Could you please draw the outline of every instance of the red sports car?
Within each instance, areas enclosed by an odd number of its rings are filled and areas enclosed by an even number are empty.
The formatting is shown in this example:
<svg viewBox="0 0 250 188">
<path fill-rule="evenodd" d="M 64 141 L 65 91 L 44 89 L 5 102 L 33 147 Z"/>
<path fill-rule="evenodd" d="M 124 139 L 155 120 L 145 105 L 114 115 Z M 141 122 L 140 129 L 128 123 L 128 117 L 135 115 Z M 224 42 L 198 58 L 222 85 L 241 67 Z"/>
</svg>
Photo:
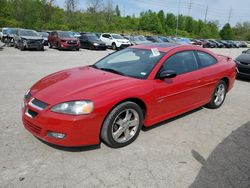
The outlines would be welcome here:
<svg viewBox="0 0 250 188">
<path fill-rule="evenodd" d="M 224 101 L 228 91 L 233 87 L 236 75 L 236 66 L 234 61 L 228 57 L 217 55 L 203 48 L 190 45 L 182 45 L 167 43 L 151 44 L 134 46 L 106 56 L 95 64 L 90 66 L 80 67 L 61 71 L 50 75 L 37 82 L 25 95 L 22 111 L 22 118 L 25 128 L 38 138 L 50 143 L 63 146 L 82 146 L 99 144 L 101 140 L 111 147 L 122 147 L 128 145 L 136 139 L 143 125 L 149 127 L 159 122 L 176 116 L 204 105 L 214 109 L 220 107 Z"/>
</svg>

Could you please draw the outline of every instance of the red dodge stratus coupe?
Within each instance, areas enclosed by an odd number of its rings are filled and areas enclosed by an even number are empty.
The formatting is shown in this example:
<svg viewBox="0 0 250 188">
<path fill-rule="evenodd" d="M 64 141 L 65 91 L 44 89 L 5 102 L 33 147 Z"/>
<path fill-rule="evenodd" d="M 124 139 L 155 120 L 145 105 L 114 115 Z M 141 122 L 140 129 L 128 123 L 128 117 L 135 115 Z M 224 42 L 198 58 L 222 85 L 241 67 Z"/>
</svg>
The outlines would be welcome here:
<svg viewBox="0 0 250 188">
<path fill-rule="evenodd" d="M 143 125 L 149 127 L 159 122 L 197 108 L 204 105 L 214 109 L 220 107 L 224 101 L 228 91 L 233 87 L 236 75 L 236 66 L 233 60 L 228 57 L 217 55 L 209 51 L 202 48 L 190 45 L 182 45 L 167 43 L 134 46 L 114 53 L 105 57 L 93 65 L 65 70 L 52 74 L 39 81 L 25 94 L 22 112 L 22 118 L 25 128 L 38 138 L 50 143 L 63 146 L 82 146 L 99 144 L 101 140 L 111 147 L 122 147 L 128 145 L 136 139 Z"/>
</svg>

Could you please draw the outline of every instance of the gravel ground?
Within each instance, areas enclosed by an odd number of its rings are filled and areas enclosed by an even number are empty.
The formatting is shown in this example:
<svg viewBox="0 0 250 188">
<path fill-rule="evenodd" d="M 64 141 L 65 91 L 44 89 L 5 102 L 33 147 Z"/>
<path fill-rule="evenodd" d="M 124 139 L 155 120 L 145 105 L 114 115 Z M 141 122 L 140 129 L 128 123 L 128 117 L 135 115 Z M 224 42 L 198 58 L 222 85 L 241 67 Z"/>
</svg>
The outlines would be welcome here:
<svg viewBox="0 0 250 188">
<path fill-rule="evenodd" d="M 88 147 L 73 149 L 56 148 L 48 145 L 35 138 L 23 128 L 21 120 L 21 101 L 26 90 L 35 82 L 44 76 L 62 69 L 90 64 L 112 52 L 111 50 L 103 51 L 94 51 L 82 50 L 78 52 L 60 51 L 53 49 L 46 50 L 45 52 L 29 51 L 22 52 L 13 48 L 5 48 L 0 54 L 0 79 L 1 83 L 0 96 L 0 187 L 91 187 L 168 187 L 172 188 L 187 187 L 223 187 L 227 188 L 234 187 L 250 187 L 250 123 L 246 124 L 250 119 L 250 82 L 245 80 L 237 80 L 233 89 L 229 94 L 223 106 L 216 110 L 201 108 L 179 117 L 159 124 L 148 130 L 143 131 L 134 143 L 124 148 L 118 149 L 112 149 L 103 144 L 98 147 Z M 217 53 L 230 56 L 234 58 L 240 54 L 243 49 L 212 49 Z"/>
</svg>

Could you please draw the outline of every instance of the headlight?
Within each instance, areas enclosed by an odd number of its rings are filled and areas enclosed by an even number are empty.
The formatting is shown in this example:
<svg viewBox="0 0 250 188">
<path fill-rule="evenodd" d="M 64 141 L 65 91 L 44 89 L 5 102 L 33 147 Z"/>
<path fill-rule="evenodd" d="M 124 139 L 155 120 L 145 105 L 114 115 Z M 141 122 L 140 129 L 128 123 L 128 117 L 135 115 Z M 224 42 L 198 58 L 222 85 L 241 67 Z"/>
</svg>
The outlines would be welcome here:
<svg viewBox="0 0 250 188">
<path fill-rule="evenodd" d="M 76 115 L 89 114 L 93 111 L 94 107 L 94 105 L 92 101 L 88 101 L 87 100 L 83 101 L 77 101 L 67 102 L 56 105 L 53 107 L 52 107 L 51 111 L 60 113 L 67 114 Z"/>
<path fill-rule="evenodd" d="M 94 46 L 98 46 L 100 44 L 96 43 L 93 43 Z"/>
<path fill-rule="evenodd" d="M 241 63 L 237 60 L 235 60 L 233 61 L 237 64 L 239 64 Z"/>
</svg>

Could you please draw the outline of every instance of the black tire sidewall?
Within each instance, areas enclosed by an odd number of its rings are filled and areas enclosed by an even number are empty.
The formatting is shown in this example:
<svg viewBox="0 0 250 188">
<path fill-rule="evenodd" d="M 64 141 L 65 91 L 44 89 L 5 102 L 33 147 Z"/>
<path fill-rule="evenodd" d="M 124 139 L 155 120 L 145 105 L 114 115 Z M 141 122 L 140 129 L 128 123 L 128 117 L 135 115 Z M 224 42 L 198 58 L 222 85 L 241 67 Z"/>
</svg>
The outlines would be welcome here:
<svg viewBox="0 0 250 188">
<path fill-rule="evenodd" d="M 115 43 L 112 43 L 112 49 L 115 50 L 117 49 L 117 47 Z"/>
<path fill-rule="evenodd" d="M 220 80 L 217 84 L 212 95 L 212 97 L 210 102 L 207 106 L 210 108 L 215 109 L 219 108 L 224 102 L 226 98 L 227 88 L 227 84 L 224 82 L 226 81 Z M 219 85 L 223 84 L 225 88 L 225 96 L 223 100 L 220 105 L 216 105 L 214 101 L 215 99 L 215 95 L 216 91 L 219 86 Z"/>
<path fill-rule="evenodd" d="M 104 123 L 103 124 L 101 135 L 102 140 L 111 147 L 114 148 L 118 148 L 126 146 L 132 143 L 138 136 L 143 124 L 143 120 L 144 118 L 142 110 L 136 103 L 128 101 L 129 102 L 125 102 L 118 105 L 112 110 L 111 111 L 105 119 Z M 112 126 L 115 119 L 119 113 L 127 109 L 129 109 L 127 108 L 134 109 L 138 114 L 140 123 L 136 133 L 130 140 L 124 143 L 119 143 L 114 140 L 112 136 Z"/>
</svg>

